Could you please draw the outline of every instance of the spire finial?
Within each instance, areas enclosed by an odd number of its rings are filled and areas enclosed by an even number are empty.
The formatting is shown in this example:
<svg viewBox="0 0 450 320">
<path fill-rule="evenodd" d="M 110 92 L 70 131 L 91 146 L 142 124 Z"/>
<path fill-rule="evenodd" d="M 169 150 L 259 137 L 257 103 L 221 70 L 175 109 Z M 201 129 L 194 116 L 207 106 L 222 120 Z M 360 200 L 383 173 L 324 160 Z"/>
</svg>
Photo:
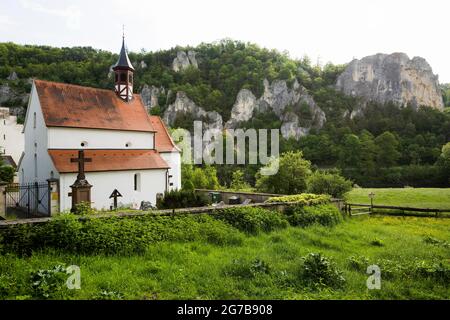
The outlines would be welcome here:
<svg viewBox="0 0 450 320">
<path fill-rule="evenodd" d="M 125 37 L 125 25 L 123 24 L 122 28 L 123 26 L 123 40 Z"/>
</svg>

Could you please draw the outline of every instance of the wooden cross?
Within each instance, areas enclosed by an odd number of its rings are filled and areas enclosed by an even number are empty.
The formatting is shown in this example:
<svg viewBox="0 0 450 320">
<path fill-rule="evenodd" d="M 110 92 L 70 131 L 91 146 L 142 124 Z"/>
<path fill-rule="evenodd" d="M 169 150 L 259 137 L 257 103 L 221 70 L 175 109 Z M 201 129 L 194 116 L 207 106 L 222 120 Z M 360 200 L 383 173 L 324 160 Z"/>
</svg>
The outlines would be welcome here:
<svg viewBox="0 0 450 320">
<path fill-rule="evenodd" d="M 77 181 L 84 180 L 85 180 L 85 163 L 88 162 L 92 162 L 92 158 L 85 158 L 84 156 L 84 152 L 83 150 L 79 150 L 78 153 L 78 158 L 72 158 L 70 159 L 71 163 L 78 163 L 78 172 Z"/>
<path fill-rule="evenodd" d="M 116 211 L 117 207 L 117 199 L 118 197 L 122 197 L 122 196 L 118 190 L 116 189 L 115 189 L 112 194 L 111 194 L 109 198 L 114 198 L 114 208 Z"/>
</svg>

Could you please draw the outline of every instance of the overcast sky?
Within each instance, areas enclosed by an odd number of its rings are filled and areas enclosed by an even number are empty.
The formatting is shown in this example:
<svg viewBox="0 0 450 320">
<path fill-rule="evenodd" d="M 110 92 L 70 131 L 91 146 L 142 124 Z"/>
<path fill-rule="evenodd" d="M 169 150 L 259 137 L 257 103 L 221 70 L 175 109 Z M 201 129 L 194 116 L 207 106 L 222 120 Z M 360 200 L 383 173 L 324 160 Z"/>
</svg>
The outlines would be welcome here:
<svg viewBox="0 0 450 320">
<path fill-rule="evenodd" d="M 118 52 L 121 44 L 122 24 L 124 24 L 128 49 L 132 51 L 167 49 L 177 45 L 193 45 L 228 38 L 256 43 L 264 47 L 288 51 L 293 58 L 299 58 L 306 54 L 315 62 L 347 63 L 353 59 L 377 53 L 406 52 L 410 58 L 421 55 L 429 62 L 435 73 L 439 74 L 440 82 L 450 82 L 450 0 L 379 0 L 375 1 L 355 0 L 316 0 L 312 1 L 276 0 L 162 0 L 158 1 L 120 0 L 0 0 L 0 42 L 10 41 L 22 44 L 38 44 L 56 46 L 86 46 Z"/>
</svg>

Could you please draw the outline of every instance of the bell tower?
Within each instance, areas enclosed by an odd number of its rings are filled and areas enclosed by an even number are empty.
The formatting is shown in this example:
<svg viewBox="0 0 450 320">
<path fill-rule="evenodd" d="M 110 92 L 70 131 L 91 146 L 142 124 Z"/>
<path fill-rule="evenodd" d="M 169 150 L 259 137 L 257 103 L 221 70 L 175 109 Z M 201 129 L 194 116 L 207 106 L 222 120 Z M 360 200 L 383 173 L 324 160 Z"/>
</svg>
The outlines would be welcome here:
<svg viewBox="0 0 450 320">
<path fill-rule="evenodd" d="M 133 78 L 134 68 L 129 60 L 125 45 L 124 35 L 123 37 L 122 46 L 119 58 L 116 64 L 114 65 L 113 70 L 115 74 L 115 91 L 118 97 L 127 102 L 133 99 Z"/>
</svg>

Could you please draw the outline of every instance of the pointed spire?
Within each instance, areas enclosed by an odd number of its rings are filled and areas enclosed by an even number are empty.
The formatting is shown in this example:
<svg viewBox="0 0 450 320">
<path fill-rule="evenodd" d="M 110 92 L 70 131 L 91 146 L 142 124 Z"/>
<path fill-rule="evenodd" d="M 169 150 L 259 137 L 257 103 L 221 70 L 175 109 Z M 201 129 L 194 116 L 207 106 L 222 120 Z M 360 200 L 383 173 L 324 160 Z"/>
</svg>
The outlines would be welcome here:
<svg viewBox="0 0 450 320">
<path fill-rule="evenodd" d="M 126 68 L 130 69 L 134 71 L 134 68 L 131 63 L 128 56 L 125 45 L 125 41 L 124 30 L 123 32 L 123 36 L 122 47 L 121 49 L 119 58 L 113 69 L 116 68 L 120 67 L 122 68 Z"/>
</svg>

